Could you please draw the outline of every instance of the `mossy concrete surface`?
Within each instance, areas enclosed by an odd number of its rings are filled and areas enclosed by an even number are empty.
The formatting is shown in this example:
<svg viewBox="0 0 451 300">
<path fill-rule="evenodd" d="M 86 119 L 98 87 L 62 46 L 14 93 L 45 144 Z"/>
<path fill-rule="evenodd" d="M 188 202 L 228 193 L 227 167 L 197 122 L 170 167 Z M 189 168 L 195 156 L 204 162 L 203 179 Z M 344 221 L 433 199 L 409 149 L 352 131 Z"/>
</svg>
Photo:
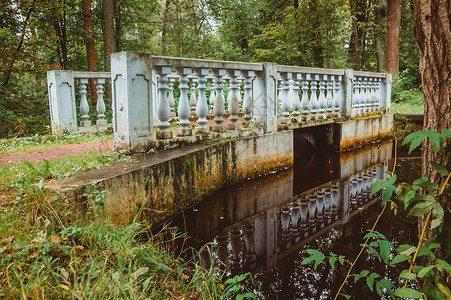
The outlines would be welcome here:
<svg viewBox="0 0 451 300">
<path fill-rule="evenodd" d="M 113 222 L 120 223 L 129 223 L 135 218 L 139 211 L 152 225 L 201 200 L 223 186 L 250 177 L 263 174 L 289 166 L 293 165 L 293 134 L 291 130 L 242 139 L 229 139 L 206 145 L 190 146 L 134 157 L 132 163 L 121 163 L 100 169 L 90 170 L 82 173 L 76 174 L 75 178 L 49 182 L 45 186 L 65 196 L 69 203 L 73 204 L 82 209 L 86 209 L 88 203 L 87 188 L 93 191 L 106 191 L 104 208 Z"/>
<path fill-rule="evenodd" d="M 391 130 L 393 126 L 393 113 L 379 116 L 361 119 L 355 119 L 344 121 L 341 126 L 340 151 L 347 150 L 377 141 L 383 140 L 391 137 Z"/>
</svg>

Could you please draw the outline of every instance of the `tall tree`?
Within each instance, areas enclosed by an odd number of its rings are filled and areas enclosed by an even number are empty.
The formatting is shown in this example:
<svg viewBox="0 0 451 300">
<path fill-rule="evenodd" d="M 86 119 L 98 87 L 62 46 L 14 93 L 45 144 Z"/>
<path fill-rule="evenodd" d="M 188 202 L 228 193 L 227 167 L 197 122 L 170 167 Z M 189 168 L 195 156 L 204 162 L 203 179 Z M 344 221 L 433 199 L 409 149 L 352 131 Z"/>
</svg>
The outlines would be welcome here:
<svg viewBox="0 0 451 300">
<path fill-rule="evenodd" d="M 352 16 L 352 29 L 350 42 L 349 49 L 349 58 L 350 62 L 355 70 L 360 70 L 363 64 L 362 60 L 363 56 L 363 43 L 366 33 L 364 30 L 364 25 L 366 21 L 367 0 L 350 0 L 349 3 Z"/>
<path fill-rule="evenodd" d="M 390 73 L 397 74 L 399 71 L 399 37 L 400 33 L 401 13 L 401 0 L 388 0 L 388 24 L 387 47 L 387 71 Z"/>
<path fill-rule="evenodd" d="M 84 27 L 86 38 L 86 48 L 88 67 L 88 71 L 97 71 L 97 67 L 95 51 L 95 42 L 93 20 L 91 8 L 91 0 L 82 0 L 82 7 L 83 13 Z M 95 86 L 94 82 L 91 78 L 89 84 L 92 104 L 95 105 L 97 102 L 97 95 Z"/>
<path fill-rule="evenodd" d="M 419 69 L 421 76 L 425 103 L 424 120 L 424 130 L 433 130 L 441 132 L 442 128 L 451 129 L 451 16 L 451 6 L 449 0 L 411 0 L 412 5 L 416 20 L 415 27 L 415 36 L 417 41 L 419 52 Z M 435 151 L 430 142 L 427 141 L 423 142 L 422 163 L 422 175 L 429 174 L 431 181 L 435 182 L 439 184 L 443 183 L 443 178 L 431 166 L 429 162 L 434 161 L 444 165 L 450 161 L 451 149 L 451 142 L 448 138 L 446 148 L 439 153 Z M 451 205 L 449 197 L 442 200 L 447 202 L 447 208 Z M 419 221 L 420 229 L 424 224 L 424 218 Z M 430 231 L 425 238 L 428 239 L 432 236 Z"/>
<path fill-rule="evenodd" d="M 110 72 L 110 59 L 111 53 L 116 52 L 116 47 L 114 27 L 114 0 L 103 0 L 102 11 L 103 30 L 104 52 L 105 70 Z"/>
<path fill-rule="evenodd" d="M 386 57 L 387 41 L 387 0 L 377 0 L 375 6 L 375 12 L 374 10 L 375 18 L 375 42 L 377 62 L 378 72 L 383 72 L 387 70 L 386 63 L 387 55 Z"/>
</svg>

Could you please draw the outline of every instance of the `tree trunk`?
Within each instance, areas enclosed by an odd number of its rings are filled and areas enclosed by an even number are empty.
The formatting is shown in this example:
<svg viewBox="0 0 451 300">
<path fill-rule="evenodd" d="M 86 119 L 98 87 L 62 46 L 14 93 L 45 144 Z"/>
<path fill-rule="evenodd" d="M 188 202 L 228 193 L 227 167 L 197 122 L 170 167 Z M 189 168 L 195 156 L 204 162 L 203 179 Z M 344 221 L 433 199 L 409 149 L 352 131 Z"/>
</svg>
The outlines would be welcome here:
<svg viewBox="0 0 451 300">
<path fill-rule="evenodd" d="M 396 74 L 399 72 L 399 35 L 400 31 L 401 11 L 401 0 L 388 0 L 388 21 L 387 48 L 387 70 L 389 73 Z"/>
<path fill-rule="evenodd" d="M 375 10 L 375 23 L 376 27 L 375 34 L 375 40 L 376 52 L 377 60 L 378 72 L 383 72 L 387 70 L 386 63 L 387 31 L 387 0 L 377 0 Z"/>
<path fill-rule="evenodd" d="M 104 50 L 105 70 L 110 72 L 110 61 L 111 53 L 116 52 L 116 48 L 114 28 L 114 0 L 103 0 L 102 12 L 103 14 L 103 32 L 104 46 Z"/>
<path fill-rule="evenodd" d="M 450 24 L 451 6 L 448 0 L 411 0 L 414 13 L 416 19 L 415 28 L 415 36 L 417 41 L 419 52 L 419 71 L 421 75 L 425 103 L 424 122 L 424 130 L 435 130 L 441 132 L 442 128 L 451 129 L 451 33 Z M 429 174 L 431 181 L 441 184 L 445 181 L 431 166 L 429 162 L 434 161 L 444 165 L 450 160 L 451 148 L 451 144 L 450 139 L 447 139 L 447 147 L 438 153 L 434 149 L 429 141 L 423 142 L 422 163 L 422 175 Z M 423 227 L 425 222 L 424 218 L 420 218 L 419 223 L 419 228 Z M 442 199 L 449 208 L 450 205 L 450 198 Z M 426 233 L 426 239 L 432 238 L 432 231 Z"/>
<path fill-rule="evenodd" d="M 86 47 L 88 67 L 88 71 L 93 71 L 91 72 L 97 71 L 96 59 L 95 52 L 95 46 L 94 31 L 92 15 L 91 6 L 91 0 L 82 0 L 82 5 L 84 25 L 85 32 L 86 38 Z M 89 84 L 92 105 L 97 105 L 97 97 L 96 88 L 94 82 L 94 80 L 90 79 Z"/>
<path fill-rule="evenodd" d="M 312 55 L 315 62 L 315 66 L 320 68 L 324 67 L 324 59 L 322 41 L 321 30 L 321 26 L 320 22 L 318 18 L 314 17 L 312 21 L 313 29 L 313 34 Z M 310 10 L 309 14 L 312 16 L 318 16 L 318 0 L 310 0 L 309 3 Z"/>
<path fill-rule="evenodd" d="M 364 36 L 363 24 L 365 24 L 365 20 L 366 0 L 349 0 L 352 17 L 352 29 L 348 56 L 349 54 L 349 61 L 353 66 L 354 70 L 360 70 L 363 64 L 362 57 L 362 43 Z"/>
<path fill-rule="evenodd" d="M 165 3 L 165 7 L 163 12 L 162 29 L 162 35 L 161 40 L 162 46 L 161 55 L 166 55 L 166 39 L 168 22 L 168 18 L 169 8 L 171 0 L 166 0 Z"/>
</svg>

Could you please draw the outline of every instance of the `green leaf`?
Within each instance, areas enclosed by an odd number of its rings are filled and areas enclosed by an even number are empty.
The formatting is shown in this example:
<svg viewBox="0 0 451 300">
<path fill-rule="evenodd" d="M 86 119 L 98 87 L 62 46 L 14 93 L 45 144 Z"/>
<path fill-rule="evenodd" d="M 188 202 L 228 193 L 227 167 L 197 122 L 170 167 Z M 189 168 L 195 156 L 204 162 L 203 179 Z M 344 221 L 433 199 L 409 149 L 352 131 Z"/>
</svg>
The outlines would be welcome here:
<svg viewBox="0 0 451 300">
<path fill-rule="evenodd" d="M 412 258 L 412 256 L 408 255 L 400 254 L 396 256 L 395 256 L 391 262 L 391 265 L 398 264 L 398 263 L 406 261 Z"/>
<path fill-rule="evenodd" d="M 441 269 L 445 269 L 447 272 L 451 273 L 451 265 L 449 264 L 445 261 L 441 259 L 437 259 L 436 262 L 438 268 Z"/>
<path fill-rule="evenodd" d="M 434 205 L 433 210 L 432 208 L 432 213 L 435 217 L 441 221 L 443 221 L 444 216 L 444 212 L 443 208 L 439 202 L 435 202 Z"/>
<path fill-rule="evenodd" d="M 395 173 L 393 176 L 392 176 L 387 180 L 379 180 L 373 184 L 370 188 L 371 194 L 370 192 L 370 197 L 384 188 L 386 188 L 393 185 L 396 181 L 397 177 Z"/>
<path fill-rule="evenodd" d="M 409 206 L 410 202 L 415 196 L 416 195 L 415 191 L 411 190 L 409 191 L 405 194 L 403 199 L 404 203 L 404 207 L 405 209 Z"/>
<path fill-rule="evenodd" d="M 417 247 L 409 245 L 405 244 L 406 245 L 402 245 L 397 248 L 397 251 L 401 254 L 405 255 L 409 255 L 415 252 Z"/>
<path fill-rule="evenodd" d="M 379 231 L 368 230 L 368 232 L 364 237 L 364 239 L 373 237 L 382 239 L 387 240 L 387 239 L 383 234 L 378 232 Z"/>
<path fill-rule="evenodd" d="M 391 186 L 387 187 L 382 197 L 382 204 L 380 205 L 384 205 L 391 199 L 392 195 L 396 188 L 395 186 Z"/>
<path fill-rule="evenodd" d="M 448 176 L 449 172 L 446 168 L 446 167 L 436 162 L 432 161 L 430 161 L 431 166 L 441 175 L 445 177 Z"/>
<path fill-rule="evenodd" d="M 409 216 L 419 216 L 427 214 L 430 211 L 434 208 L 434 204 L 436 203 L 432 202 L 428 201 L 429 202 L 422 202 L 414 206 L 410 211 L 408 215 Z"/>
<path fill-rule="evenodd" d="M 304 259 L 301 263 L 301 265 L 307 264 L 313 261 L 315 261 L 314 269 L 316 270 L 317 266 L 325 259 L 324 253 L 323 255 L 320 251 L 313 249 L 307 249 L 306 252 L 312 255 L 309 257 Z"/>
<path fill-rule="evenodd" d="M 340 293 L 338 294 L 344 297 L 349 300 L 351 297 L 351 296 L 346 294 Z"/>
<path fill-rule="evenodd" d="M 329 258 L 329 263 L 332 269 L 333 271 L 335 267 L 335 265 L 336 257 L 334 256 L 333 256 Z"/>
<path fill-rule="evenodd" d="M 338 259 L 341 264 L 342 265 L 343 265 L 345 260 L 345 256 L 341 255 L 343 256 L 339 256 Z"/>
<path fill-rule="evenodd" d="M 246 292 L 246 293 L 238 295 L 237 294 L 236 300 L 239 300 L 249 298 L 257 298 L 257 295 L 251 292 Z"/>
<path fill-rule="evenodd" d="M 449 138 L 451 138 L 451 130 L 444 128 L 443 127 L 442 131 L 445 136 Z"/>
<path fill-rule="evenodd" d="M 433 266 L 429 266 L 424 268 L 420 271 L 419 271 L 417 275 L 418 275 L 419 278 L 422 278 L 426 276 L 432 269 L 436 267 L 436 265 L 431 265 Z"/>
<path fill-rule="evenodd" d="M 420 188 L 416 185 L 420 183 L 429 181 L 429 180 L 428 176 L 424 176 L 424 177 L 419 178 L 414 181 L 413 184 L 413 188 L 414 190 L 418 190 Z"/>
<path fill-rule="evenodd" d="M 431 225 L 431 229 L 434 229 L 440 226 L 442 222 L 441 221 L 440 219 L 434 219 L 433 221 L 432 219 Z"/>
<path fill-rule="evenodd" d="M 392 292 L 392 287 L 394 286 L 392 282 L 390 280 L 384 279 L 382 279 L 376 283 L 376 290 L 380 297 L 381 296 L 382 298 L 383 294 L 383 290 L 385 289 L 391 296 Z"/>
<path fill-rule="evenodd" d="M 422 298 L 422 294 L 418 291 L 410 288 L 402 288 L 400 289 L 399 289 L 393 293 L 396 296 L 403 298 L 410 298 L 417 299 Z"/>
<path fill-rule="evenodd" d="M 415 185 L 418 186 L 422 188 L 426 189 L 431 192 L 439 190 L 440 188 L 436 183 L 430 182 L 421 182 L 423 183 L 419 183 Z"/>
<path fill-rule="evenodd" d="M 416 275 L 408 270 L 404 270 L 400 273 L 399 278 L 399 279 L 404 278 L 404 279 L 413 280 L 416 278 Z"/>
<path fill-rule="evenodd" d="M 390 251 L 393 246 L 389 241 L 383 240 L 379 240 L 378 242 L 380 255 L 386 264 L 388 264 L 390 257 Z"/>
<path fill-rule="evenodd" d="M 376 273 L 371 273 L 371 275 L 367 277 L 366 281 L 368 286 L 369 287 L 371 291 L 373 291 L 374 281 L 374 279 L 378 278 L 379 276 L 380 278 L 380 275 Z"/>
</svg>

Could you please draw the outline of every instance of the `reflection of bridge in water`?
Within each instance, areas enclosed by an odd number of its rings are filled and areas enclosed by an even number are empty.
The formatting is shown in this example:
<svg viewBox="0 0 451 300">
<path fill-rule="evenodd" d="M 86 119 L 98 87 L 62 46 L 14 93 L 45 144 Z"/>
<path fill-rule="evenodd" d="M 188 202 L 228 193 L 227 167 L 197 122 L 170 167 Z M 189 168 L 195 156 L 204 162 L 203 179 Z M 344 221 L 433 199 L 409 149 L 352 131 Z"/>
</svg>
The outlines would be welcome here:
<svg viewBox="0 0 451 300">
<path fill-rule="evenodd" d="M 370 186 L 379 179 L 385 179 L 387 167 L 386 161 L 391 158 L 393 144 L 387 143 L 372 148 L 368 148 L 356 153 L 315 156 L 303 165 L 269 176 L 247 181 L 221 189 L 210 198 L 197 205 L 172 221 L 172 225 L 185 229 L 189 236 L 194 237 L 187 244 L 200 250 L 200 256 L 203 267 L 209 268 L 213 265 L 228 269 L 233 274 L 250 271 L 255 272 L 273 267 L 283 258 L 298 251 L 305 244 L 340 224 L 347 223 L 352 216 L 376 202 L 380 195 L 370 196 Z"/>
</svg>

